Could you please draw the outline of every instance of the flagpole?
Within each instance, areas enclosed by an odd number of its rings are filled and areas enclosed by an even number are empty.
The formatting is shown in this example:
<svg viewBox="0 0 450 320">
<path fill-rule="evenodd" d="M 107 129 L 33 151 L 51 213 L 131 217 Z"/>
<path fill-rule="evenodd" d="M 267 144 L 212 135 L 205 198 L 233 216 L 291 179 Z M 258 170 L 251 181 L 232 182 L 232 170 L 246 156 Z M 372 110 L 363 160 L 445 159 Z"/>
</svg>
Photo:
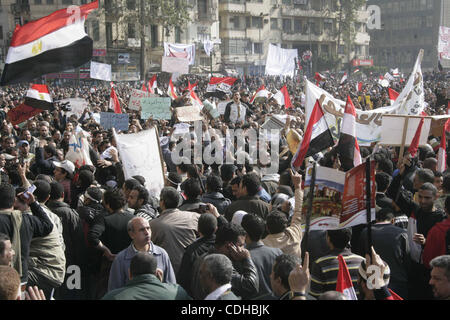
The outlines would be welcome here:
<svg viewBox="0 0 450 320">
<path fill-rule="evenodd" d="M 312 216 L 313 201 L 315 189 L 316 171 L 316 163 L 314 160 L 313 164 L 311 181 L 308 198 L 308 210 L 306 215 L 306 219 L 305 224 L 306 222 L 304 237 L 304 239 L 302 243 L 303 244 L 302 257 L 302 261 L 304 258 L 305 253 L 308 249 L 308 243 L 310 224 L 311 214 Z"/>
<path fill-rule="evenodd" d="M 368 238 L 367 236 L 368 244 L 367 251 L 365 252 L 369 252 L 372 245 L 372 240 L 371 219 L 371 164 L 370 160 L 370 156 L 366 158 L 366 208 L 367 228 L 367 232 Z"/>
</svg>

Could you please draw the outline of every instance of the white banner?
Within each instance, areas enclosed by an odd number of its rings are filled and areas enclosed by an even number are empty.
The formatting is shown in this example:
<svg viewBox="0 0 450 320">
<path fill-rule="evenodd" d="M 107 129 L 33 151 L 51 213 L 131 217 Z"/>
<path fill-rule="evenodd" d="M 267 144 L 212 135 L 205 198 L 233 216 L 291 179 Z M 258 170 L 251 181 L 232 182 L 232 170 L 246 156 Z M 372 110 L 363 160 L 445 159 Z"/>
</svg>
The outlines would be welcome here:
<svg viewBox="0 0 450 320">
<path fill-rule="evenodd" d="M 69 106 L 71 110 L 65 112 L 66 116 L 69 117 L 74 114 L 79 118 L 81 117 L 84 111 L 89 105 L 89 104 L 85 99 L 79 98 L 67 98 L 69 99 L 64 99 L 59 101 L 59 103 L 63 104 L 69 102 Z"/>
<path fill-rule="evenodd" d="M 422 49 L 417 58 L 414 68 L 406 85 L 392 106 L 382 107 L 374 110 L 364 111 L 356 109 L 357 116 L 356 119 L 356 131 L 359 144 L 365 146 L 369 145 L 373 142 L 379 141 L 381 137 L 381 127 L 383 114 L 418 115 L 423 111 L 425 106 L 424 99 L 423 78 L 420 64 L 423 56 L 423 51 Z M 339 139 L 342 120 L 344 114 L 345 102 L 341 100 L 336 99 L 329 93 L 306 80 L 305 90 L 306 92 L 306 124 L 308 121 L 317 99 L 319 99 L 329 127 L 335 142 Z"/>
<path fill-rule="evenodd" d="M 89 144 L 87 140 L 89 133 L 86 132 L 78 127 L 75 133 L 71 135 L 69 142 L 69 148 L 66 154 L 65 159 L 70 161 L 74 163 L 77 168 L 84 165 L 88 165 L 92 166 L 93 164 L 90 158 L 89 151 Z"/>
<path fill-rule="evenodd" d="M 90 70 L 90 78 L 95 79 L 97 79 L 107 81 L 111 81 L 112 77 L 111 69 L 111 65 L 97 62 L 91 61 Z"/>
<path fill-rule="evenodd" d="M 181 75 L 184 74 L 188 74 L 189 72 L 189 60 L 185 58 L 167 57 L 163 56 L 162 59 L 161 71 L 167 72 L 170 73 L 176 73 Z"/>
<path fill-rule="evenodd" d="M 160 148 L 159 143 L 155 129 L 151 128 L 134 134 L 116 134 L 115 130 L 113 131 L 119 152 L 119 155 L 122 161 L 125 179 L 128 179 L 135 175 L 140 175 L 144 177 L 146 181 L 145 186 L 151 195 L 159 199 L 160 192 L 164 186 L 164 173 L 161 163 Z"/>
<path fill-rule="evenodd" d="M 449 59 L 450 61 L 450 28 L 442 26 L 441 25 L 439 31 L 438 52 L 442 59 Z"/>
<path fill-rule="evenodd" d="M 179 58 L 188 59 L 189 63 L 189 65 L 193 65 L 195 62 L 195 44 L 186 44 L 170 43 L 164 42 L 164 56 L 171 57 Z"/>
<path fill-rule="evenodd" d="M 266 62 L 265 75 L 276 75 L 293 76 L 296 67 L 295 63 L 298 53 L 297 49 L 285 49 L 269 44 L 269 48 Z"/>
</svg>

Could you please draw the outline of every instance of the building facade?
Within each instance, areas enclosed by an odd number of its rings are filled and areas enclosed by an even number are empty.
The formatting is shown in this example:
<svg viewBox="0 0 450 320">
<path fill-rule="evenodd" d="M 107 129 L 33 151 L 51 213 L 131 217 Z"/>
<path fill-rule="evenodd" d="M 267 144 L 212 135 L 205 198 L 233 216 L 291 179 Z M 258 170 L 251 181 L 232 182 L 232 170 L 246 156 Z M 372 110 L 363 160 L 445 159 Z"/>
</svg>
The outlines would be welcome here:
<svg viewBox="0 0 450 320">
<path fill-rule="evenodd" d="M 439 26 L 443 26 L 450 27 L 450 0 L 369 0 L 367 4 L 380 6 L 381 30 L 370 30 L 371 41 L 370 48 L 370 53 L 374 58 L 375 65 L 384 66 L 388 68 L 399 68 L 403 72 L 407 72 L 411 70 L 414 64 L 420 49 L 424 49 L 424 55 L 422 63 L 422 71 L 429 71 L 436 70 L 438 63 L 438 55 L 437 50 Z M 450 64 L 450 60 L 443 60 L 443 66 L 449 68 Z"/>
</svg>

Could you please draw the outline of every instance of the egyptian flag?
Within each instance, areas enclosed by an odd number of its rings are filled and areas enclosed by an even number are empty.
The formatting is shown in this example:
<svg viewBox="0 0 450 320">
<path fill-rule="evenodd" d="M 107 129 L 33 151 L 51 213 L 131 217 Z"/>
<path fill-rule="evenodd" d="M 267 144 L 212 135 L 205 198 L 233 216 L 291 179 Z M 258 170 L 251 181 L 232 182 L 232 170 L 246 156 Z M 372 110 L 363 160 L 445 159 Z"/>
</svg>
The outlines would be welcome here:
<svg viewBox="0 0 450 320">
<path fill-rule="evenodd" d="M 250 99 L 250 103 L 254 103 L 255 99 L 260 98 L 264 98 L 268 99 L 270 91 L 269 93 L 268 89 L 267 91 L 264 85 L 262 85 L 256 92 L 253 96 L 251 100 Z"/>
<path fill-rule="evenodd" d="M 84 23 L 89 13 L 93 10 L 98 8 L 98 0 L 81 6 L 80 5 L 79 10 L 69 10 L 65 8 L 54 12 L 47 16 L 37 20 L 28 23 L 23 26 L 17 25 L 14 31 L 6 59 L 4 68 L 0 84 L 2 86 L 24 82 L 29 82 L 43 75 L 57 72 L 78 67 L 90 61 L 92 57 L 93 47 L 93 40 L 89 38 L 85 31 Z"/>
<path fill-rule="evenodd" d="M 334 145 L 334 142 L 331 133 L 329 129 L 323 112 L 320 105 L 319 100 L 317 100 L 313 110 L 310 117 L 301 145 L 297 152 L 292 159 L 291 166 L 296 170 L 301 167 L 302 163 L 305 158 L 313 155 L 329 147 Z"/>
<path fill-rule="evenodd" d="M 347 81 L 348 77 L 346 71 L 341 79 L 340 84 L 341 85 L 342 85 Z"/>
<path fill-rule="evenodd" d="M 357 91 L 357 92 L 361 92 L 362 91 L 363 83 L 364 82 L 358 82 L 356 87 Z"/>
<path fill-rule="evenodd" d="M 156 93 L 157 85 L 157 76 L 155 75 L 149 80 L 148 85 L 148 92 L 152 93 L 152 94 Z"/>
<path fill-rule="evenodd" d="M 339 267 L 339 268 L 336 285 L 336 291 L 343 293 L 347 298 L 349 300 L 357 300 L 357 296 L 355 291 L 353 285 L 348 268 L 344 259 L 342 255 L 338 255 Z"/>
<path fill-rule="evenodd" d="M 141 89 L 141 90 L 147 92 L 147 89 L 144 82 Z"/>
<path fill-rule="evenodd" d="M 360 71 L 360 69 L 358 68 L 353 71 L 354 74 Z"/>
<path fill-rule="evenodd" d="M 337 148 L 337 150 L 340 155 L 341 159 L 346 159 L 353 164 L 354 168 L 362 163 L 361 158 L 360 151 L 356 136 L 356 111 L 350 96 L 347 96 L 347 101 L 343 118 L 340 136 Z"/>
<path fill-rule="evenodd" d="M 394 90 L 390 88 L 388 88 L 389 99 L 392 106 L 393 104 L 399 95 L 399 93 Z"/>
<path fill-rule="evenodd" d="M 111 83 L 111 92 L 110 96 L 109 109 L 113 109 L 114 111 L 114 113 L 122 113 L 120 106 L 119 101 L 115 92 L 113 83 Z"/>
<path fill-rule="evenodd" d="M 420 121 L 414 137 L 408 150 L 412 158 L 414 158 L 417 152 L 419 144 L 422 127 L 424 122 L 424 118 L 422 117 Z"/>
<path fill-rule="evenodd" d="M 169 97 L 173 100 L 175 100 L 177 97 L 176 90 L 173 84 L 172 79 L 170 79 L 167 93 Z"/>
<path fill-rule="evenodd" d="M 201 100 L 199 98 L 194 90 L 195 87 L 197 86 L 198 82 L 197 82 L 194 84 L 192 86 L 188 80 L 188 86 L 187 90 L 189 90 L 190 94 L 190 99 L 193 106 L 195 106 L 199 107 L 200 111 L 203 107 L 203 104 Z"/>
<path fill-rule="evenodd" d="M 437 171 L 440 172 L 444 172 L 446 169 L 446 129 L 444 125 L 443 129 L 440 146 L 439 147 L 438 155 L 437 160 Z"/>
<path fill-rule="evenodd" d="M 229 77 L 211 77 L 206 90 L 205 98 L 210 97 L 216 97 L 222 100 L 225 99 L 225 95 L 227 94 L 231 94 L 231 89 L 235 82 L 236 82 L 237 78 Z"/>
<path fill-rule="evenodd" d="M 317 72 L 316 71 L 314 79 L 316 80 L 316 85 L 318 86 L 320 82 L 324 81 L 326 78 L 326 77 Z"/>
<path fill-rule="evenodd" d="M 292 104 L 290 98 L 286 85 L 285 85 L 272 97 L 277 100 L 278 104 L 282 106 L 284 105 L 285 107 L 285 109 L 292 108 Z"/>
<path fill-rule="evenodd" d="M 7 116 L 12 125 L 17 125 L 40 113 L 44 110 L 52 111 L 54 108 L 53 101 L 50 95 L 47 85 L 37 84 L 33 84 L 27 92 L 24 103 L 10 110 L 7 114 Z"/>
</svg>

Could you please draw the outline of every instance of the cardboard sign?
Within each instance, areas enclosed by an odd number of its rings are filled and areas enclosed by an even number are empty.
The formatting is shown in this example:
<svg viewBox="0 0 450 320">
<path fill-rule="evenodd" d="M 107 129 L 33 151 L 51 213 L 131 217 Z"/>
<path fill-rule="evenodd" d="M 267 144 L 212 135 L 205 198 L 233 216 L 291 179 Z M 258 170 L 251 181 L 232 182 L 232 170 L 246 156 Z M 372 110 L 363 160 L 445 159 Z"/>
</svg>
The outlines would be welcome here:
<svg viewBox="0 0 450 320">
<path fill-rule="evenodd" d="M 345 180 L 345 184 L 342 202 L 342 212 L 340 216 L 339 227 L 341 228 L 345 228 L 367 223 L 366 208 L 366 163 L 363 163 L 347 172 L 346 171 Z M 375 203 L 376 195 L 375 172 L 375 161 L 371 161 L 371 174 L 370 178 L 371 180 L 371 221 L 375 219 Z"/>
<path fill-rule="evenodd" d="M 120 114 L 108 112 L 101 112 L 100 115 L 100 125 L 105 129 L 109 129 L 114 128 L 117 130 L 124 131 L 128 130 L 129 124 L 129 115 L 127 114 Z"/>
<path fill-rule="evenodd" d="M 163 56 L 162 59 L 161 71 L 170 73 L 187 74 L 189 73 L 189 60 L 184 58 L 169 57 Z"/>
<path fill-rule="evenodd" d="M 171 103 L 171 97 L 152 97 L 150 98 L 141 98 L 141 119 L 149 119 L 152 115 L 153 119 L 159 119 L 166 120 L 171 119 L 172 114 L 170 109 Z"/>
<path fill-rule="evenodd" d="M 89 106 L 88 102 L 84 99 L 80 98 L 67 98 L 69 99 L 64 99 L 59 101 L 60 103 L 61 104 L 69 102 L 69 105 L 72 111 L 68 111 L 64 113 L 69 117 L 74 114 L 79 118 L 81 117 L 85 109 Z"/>
<path fill-rule="evenodd" d="M 203 116 L 200 113 L 200 109 L 196 106 L 188 106 L 186 107 L 182 107 L 176 108 L 176 113 L 177 119 L 181 122 L 188 122 L 199 121 L 203 120 Z"/>
<path fill-rule="evenodd" d="M 141 99 L 143 98 L 150 97 L 151 94 L 145 91 L 136 89 L 132 89 L 128 106 L 129 109 L 134 110 L 141 111 Z"/>
<path fill-rule="evenodd" d="M 189 131 L 190 125 L 187 123 L 178 123 L 174 125 L 175 131 L 174 129 L 173 135 L 189 133 Z"/>
<path fill-rule="evenodd" d="M 398 146 L 402 146 L 402 139 L 405 131 L 406 136 L 404 144 L 405 146 L 409 146 L 411 143 L 417 130 L 421 117 L 419 116 L 395 115 L 389 115 L 385 114 L 382 118 L 382 125 L 380 145 Z M 429 135 L 431 123 L 431 118 L 425 118 L 424 124 L 423 124 L 419 142 L 419 146 L 423 146 L 427 144 L 427 140 Z"/>
</svg>

